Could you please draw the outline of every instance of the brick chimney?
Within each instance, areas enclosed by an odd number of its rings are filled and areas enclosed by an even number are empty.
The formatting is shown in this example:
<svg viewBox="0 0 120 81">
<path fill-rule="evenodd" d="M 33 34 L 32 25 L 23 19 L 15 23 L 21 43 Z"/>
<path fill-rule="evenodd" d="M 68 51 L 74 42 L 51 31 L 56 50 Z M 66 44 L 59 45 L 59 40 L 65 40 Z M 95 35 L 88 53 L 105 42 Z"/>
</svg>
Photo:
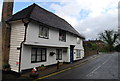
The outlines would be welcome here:
<svg viewBox="0 0 120 81">
<path fill-rule="evenodd" d="M 7 0 L 4 0 L 2 10 L 2 21 L 1 19 L 2 23 L 2 54 L 3 58 L 2 56 L 3 60 L 3 64 L 4 64 L 8 63 L 9 59 L 9 55 L 10 45 L 10 36 L 11 30 L 10 25 L 5 22 L 5 20 L 11 17 L 13 12 L 13 6 L 14 2 L 13 1 L 15 0 L 11 0 L 11 2 L 4 2 Z"/>
</svg>

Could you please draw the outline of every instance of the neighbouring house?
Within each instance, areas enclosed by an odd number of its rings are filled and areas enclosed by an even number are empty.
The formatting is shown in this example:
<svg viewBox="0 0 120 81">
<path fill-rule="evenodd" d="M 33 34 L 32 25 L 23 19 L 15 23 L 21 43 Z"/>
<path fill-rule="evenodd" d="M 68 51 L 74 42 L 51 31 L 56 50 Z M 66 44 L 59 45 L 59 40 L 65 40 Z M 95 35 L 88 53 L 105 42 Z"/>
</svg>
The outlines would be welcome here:
<svg viewBox="0 0 120 81">
<path fill-rule="evenodd" d="M 11 67 L 11 71 L 12 70 L 16 72 L 21 72 L 24 70 L 29 69 L 35 67 L 41 66 L 43 64 L 46 66 L 50 65 L 55 64 L 58 62 L 56 61 L 72 63 L 73 61 L 81 59 L 84 57 L 84 52 L 83 43 L 84 37 L 80 34 L 67 22 L 63 19 L 52 13 L 46 10 L 35 4 L 33 4 L 28 7 L 20 11 L 15 14 L 10 18 L 7 20 L 5 21 L 11 25 L 11 33 L 10 46 L 9 63 Z"/>
<path fill-rule="evenodd" d="M 105 50 L 106 45 L 103 41 L 99 40 L 95 39 L 97 40 L 85 40 L 84 42 L 85 56 L 88 56 L 96 54 L 99 52 L 101 52 Z"/>
</svg>

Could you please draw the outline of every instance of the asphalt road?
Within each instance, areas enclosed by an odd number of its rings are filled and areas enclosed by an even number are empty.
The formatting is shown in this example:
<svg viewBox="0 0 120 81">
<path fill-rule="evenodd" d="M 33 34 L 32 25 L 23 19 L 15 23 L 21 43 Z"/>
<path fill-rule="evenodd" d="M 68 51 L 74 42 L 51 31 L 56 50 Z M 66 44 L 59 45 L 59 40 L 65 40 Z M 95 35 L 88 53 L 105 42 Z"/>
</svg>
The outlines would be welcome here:
<svg viewBox="0 0 120 81">
<path fill-rule="evenodd" d="M 119 55 L 120 56 L 117 52 L 116 53 L 104 54 L 98 55 L 98 57 L 96 59 L 89 61 L 84 64 L 81 65 L 77 67 L 61 73 L 55 75 L 50 77 L 44 78 L 47 79 L 119 79 L 118 72 L 118 65 L 120 66 L 120 64 L 118 64 L 118 61 L 120 62 L 120 58 L 119 60 L 118 58 Z"/>
</svg>

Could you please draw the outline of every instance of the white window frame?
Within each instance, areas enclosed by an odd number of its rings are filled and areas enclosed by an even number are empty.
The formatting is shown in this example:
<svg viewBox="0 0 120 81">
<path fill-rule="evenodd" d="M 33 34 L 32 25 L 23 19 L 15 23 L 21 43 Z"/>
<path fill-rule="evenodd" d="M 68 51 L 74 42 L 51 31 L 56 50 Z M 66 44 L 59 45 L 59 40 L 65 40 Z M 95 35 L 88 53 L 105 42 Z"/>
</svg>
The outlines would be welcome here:
<svg viewBox="0 0 120 81">
<path fill-rule="evenodd" d="M 81 50 L 78 49 L 76 50 L 77 58 L 81 58 Z"/>
<path fill-rule="evenodd" d="M 40 24 L 39 29 L 39 37 L 42 38 L 48 39 L 49 37 L 49 28 L 44 26 L 41 26 Z M 47 34 L 45 34 L 45 31 L 47 31 Z"/>
<path fill-rule="evenodd" d="M 65 42 L 66 42 L 66 31 L 62 30 L 59 30 L 59 40 Z"/>
<path fill-rule="evenodd" d="M 81 42 L 80 38 L 78 36 L 77 38 L 77 44 L 80 44 Z"/>
<path fill-rule="evenodd" d="M 56 49 L 56 60 L 62 60 L 62 53 L 63 55 L 62 51 L 63 53 L 62 49 Z"/>
</svg>

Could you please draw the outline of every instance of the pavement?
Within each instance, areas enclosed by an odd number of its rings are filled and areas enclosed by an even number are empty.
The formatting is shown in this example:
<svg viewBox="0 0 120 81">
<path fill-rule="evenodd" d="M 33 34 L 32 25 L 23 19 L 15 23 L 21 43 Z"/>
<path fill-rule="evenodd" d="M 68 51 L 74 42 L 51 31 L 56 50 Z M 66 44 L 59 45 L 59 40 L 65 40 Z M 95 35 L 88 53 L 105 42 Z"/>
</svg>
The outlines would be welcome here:
<svg viewBox="0 0 120 81">
<path fill-rule="evenodd" d="M 90 56 L 81 60 L 74 62 L 71 64 L 67 64 L 65 63 L 59 66 L 59 69 L 57 69 L 57 65 L 49 66 L 45 68 L 47 69 L 36 72 L 40 75 L 37 77 L 35 78 L 37 79 L 41 77 L 48 76 L 49 76 L 49 75 L 54 73 L 55 75 L 58 71 L 58 73 L 66 70 L 70 68 L 71 67 L 76 67 L 81 65 L 88 61 L 93 60 L 93 58 L 97 58 L 99 55 L 92 55 L 94 56 Z M 29 76 L 31 73 L 31 71 L 24 73 L 19 77 L 16 76 L 11 74 L 3 74 L 3 78 L 6 79 L 18 79 L 16 81 L 19 79 L 29 79 L 33 80 L 34 79 L 29 77 L 31 76 Z M 101 55 L 103 54 L 99 54 Z"/>
</svg>

